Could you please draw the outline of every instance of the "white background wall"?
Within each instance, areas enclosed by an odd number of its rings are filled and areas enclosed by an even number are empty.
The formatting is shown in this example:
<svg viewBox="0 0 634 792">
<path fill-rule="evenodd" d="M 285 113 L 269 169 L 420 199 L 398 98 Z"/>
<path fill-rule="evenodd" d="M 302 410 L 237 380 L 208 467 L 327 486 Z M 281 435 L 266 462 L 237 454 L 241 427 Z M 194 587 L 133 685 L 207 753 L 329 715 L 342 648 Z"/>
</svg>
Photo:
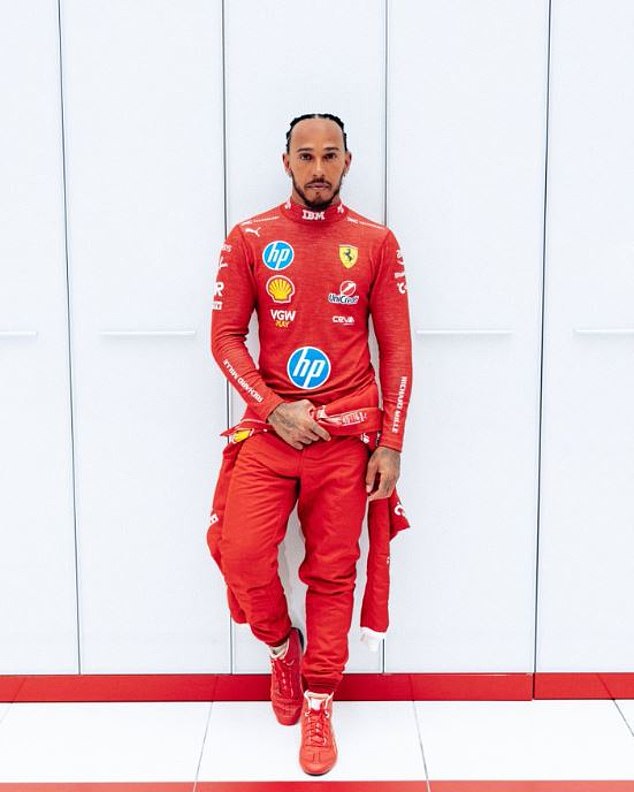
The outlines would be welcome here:
<svg viewBox="0 0 634 792">
<path fill-rule="evenodd" d="M 634 667 L 634 628 L 629 614 L 634 552 L 634 421 L 632 415 L 634 321 L 633 136 L 631 35 L 634 9 L 626 0 L 578 3 L 548 0 L 457 0 L 443 4 L 402 0 L 224 0 L 127 0 L 30 0 L 0 4 L 0 223 L 0 527 L 0 673 L 250 672 L 266 669 L 266 657 L 247 629 L 230 627 L 221 580 L 205 546 L 207 519 L 222 443 L 218 434 L 243 407 L 216 370 L 208 349 L 210 307 L 218 250 L 228 226 L 284 200 L 290 189 L 280 161 L 290 118 L 311 111 L 338 113 L 345 120 L 354 162 L 343 197 L 354 209 L 392 226 L 406 254 L 414 334 L 415 382 L 399 488 L 413 527 L 394 541 L 392 623 L 384 655 L 371 655 L 359 646 L 356 615 L 351 636 L 350 671 L 499 672 L 630 670 Z M 293 518 L 282 559 L 293 612 L 301 619 L 303 590 L 294 573 L 303 548 Z"/>
</svg>

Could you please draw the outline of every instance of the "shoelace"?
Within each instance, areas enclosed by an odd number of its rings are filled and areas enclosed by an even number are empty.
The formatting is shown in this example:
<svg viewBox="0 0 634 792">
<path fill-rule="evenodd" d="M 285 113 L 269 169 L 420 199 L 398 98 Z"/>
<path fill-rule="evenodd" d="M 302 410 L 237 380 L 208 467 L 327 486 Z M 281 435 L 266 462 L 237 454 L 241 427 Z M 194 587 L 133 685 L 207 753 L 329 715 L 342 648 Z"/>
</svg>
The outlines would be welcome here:
<svg viewBox="0 0 634 792">
<path fill-rule="evenodd" d="M 283 698 L 293 698 L 295 694 L 293 687 L 293 680 L 294 676 L 293 671 L 294 660 L 288 661 L 284 659 L 277 659 L 271 658 L 272 671 L 278 692 Z"/>
<path fill-rule="evenodd" d="M 330 732 L 329 713 L 324 705 L 317 710 L 309 708 L 305 710 L 304 715 L 306 719 L 306 741 L 309 745 L 320 746 L 324 746 L 328 744 L 330 739 Z"/>
</svg>

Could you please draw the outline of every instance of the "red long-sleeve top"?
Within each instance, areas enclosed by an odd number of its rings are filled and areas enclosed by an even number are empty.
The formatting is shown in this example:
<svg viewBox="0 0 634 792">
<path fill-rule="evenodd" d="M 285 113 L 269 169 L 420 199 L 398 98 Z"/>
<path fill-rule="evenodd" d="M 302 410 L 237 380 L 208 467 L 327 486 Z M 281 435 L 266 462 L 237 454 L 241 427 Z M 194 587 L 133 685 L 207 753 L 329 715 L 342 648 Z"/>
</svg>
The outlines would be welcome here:
<svg viewBox="0 0 634 792">
<path fill-rule="evenodd" d="M 225 375 L 247 403 L 249 413 L 263 420 L 281 403 L 306 398 L 318 406 L 366 390 L 373 393 L 378 405 L 378 392 L 368 344 L 368 320 L 371 315 L 378 346 L 383 420 L 380 445 L 401 451 L 412 377 L 411 335 L 403 258 L 395 236 L 387 227 L 374 223 L 340 203 L 321 211 L 311 211 L 290 201 L 234 226 L 222 247 L 213 296 L 211 331 L 211 352 Z M 260 351 L 258 367 L 249 353 L 245 341 L 253 309 L 258 315 Z"/>
</svg>

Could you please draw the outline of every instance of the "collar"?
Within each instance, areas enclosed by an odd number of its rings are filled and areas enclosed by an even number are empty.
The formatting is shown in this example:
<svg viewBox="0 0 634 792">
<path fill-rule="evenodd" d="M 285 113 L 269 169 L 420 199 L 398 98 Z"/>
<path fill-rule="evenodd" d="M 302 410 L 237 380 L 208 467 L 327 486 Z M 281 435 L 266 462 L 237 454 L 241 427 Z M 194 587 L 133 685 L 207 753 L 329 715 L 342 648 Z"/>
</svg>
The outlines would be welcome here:
<svg viewBox="0 0 634 792">
<path fill-rule="evenodd" d="M 336 222 L 345 218 L 348 213 L 347 207 L 341 202 L 329 206 L 323 210 L 313 210 L 296 203 L 289 198 L 281 207 L 283 214 L 290 219 L 297 222 L 318 227 Z"/>
</svg>

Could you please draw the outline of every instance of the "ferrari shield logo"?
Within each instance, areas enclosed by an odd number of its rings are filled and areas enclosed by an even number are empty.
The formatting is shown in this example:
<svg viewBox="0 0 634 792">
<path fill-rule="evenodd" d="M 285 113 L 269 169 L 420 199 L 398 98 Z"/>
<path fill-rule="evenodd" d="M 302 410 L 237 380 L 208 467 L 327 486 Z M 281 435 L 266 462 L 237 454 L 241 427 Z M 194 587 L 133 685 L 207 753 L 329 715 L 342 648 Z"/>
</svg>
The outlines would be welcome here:
<svg viewBox="0 0 634 792">
<path fill-rule="evenodd" d="M 358 257 L 358 248 L 350 245 L 339 245 L 339 256 L 342 263 L 346 268 L 352 268 L 356 264 Z"/>
</svg>

